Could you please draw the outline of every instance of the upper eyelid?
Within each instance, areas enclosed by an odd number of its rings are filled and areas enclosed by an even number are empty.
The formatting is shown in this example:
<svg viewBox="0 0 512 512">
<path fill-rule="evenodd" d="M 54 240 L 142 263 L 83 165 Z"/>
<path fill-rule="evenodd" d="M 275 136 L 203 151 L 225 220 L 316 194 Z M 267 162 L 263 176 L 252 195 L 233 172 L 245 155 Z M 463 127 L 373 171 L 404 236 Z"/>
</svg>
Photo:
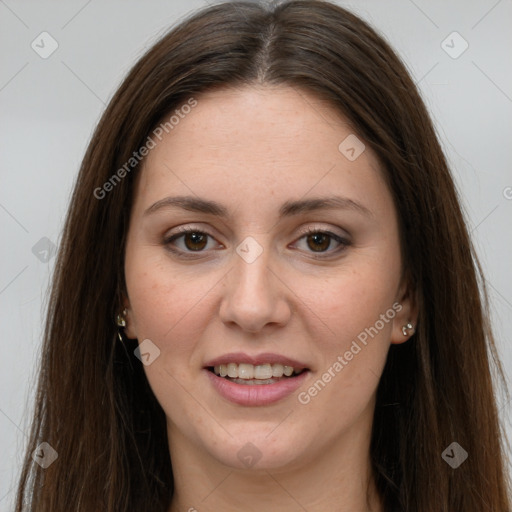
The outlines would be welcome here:
<svg viewBox="0 0 512 512">
<path fill-rule="evenodd" d="M 164 237 L 166 238 L 170 238 L 180 234 L 185 234 L 189 232 L 195 232 L 202 233 L 215 238 L 215 236 L 210 232 L 209 228 L 205 228 L 191 224 L 190 225 L 180 226 L 175 229 L 178 231 Z M 350 238 L 350 236 L 347 232 L 341 233 L 336 233 L 330 228 L 319 226 L 313 226 L 309 225 L 301 230 L 299 234 L 302 236 L 309 234 L 311 232 L 319 232 L 329 234 L 343 238 Z"/>
</svg>

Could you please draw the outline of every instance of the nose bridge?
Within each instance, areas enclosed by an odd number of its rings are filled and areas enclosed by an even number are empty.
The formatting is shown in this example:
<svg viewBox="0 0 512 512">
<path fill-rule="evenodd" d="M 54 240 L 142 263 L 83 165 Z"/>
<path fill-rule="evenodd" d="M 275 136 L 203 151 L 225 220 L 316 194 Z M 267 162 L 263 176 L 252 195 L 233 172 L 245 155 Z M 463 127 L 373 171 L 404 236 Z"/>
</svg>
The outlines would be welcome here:
<svg viewBox="0 0 512 512">
<path fill-rule="evenodd" d="M 244 330 L 256 331 L 262 328 L 268 323 L 281 323 L 287 320 L 289 312 L 277 279 L 270 268 L 272 263 L 272 253 L 267 238 L 259 236 L 259 241 L 252 237 L 247 237 L 237 246 L 233 264 L 233 271 L 229 273 L 221 308 L 221 316 L 224 322 L 236 322 Z"/>
<path fill-rule="evenodd" d="M 251 236 L 247 236 L 236 248 L 237 255 L 234 259 L 235 266 L 233 280 L 232 284 L 235 288 L 234 292 L 242 299 L 247 299 L 246 294 L 251 295 L 256 299 L 268 299 L 272 292 L 269 280 L 269 266 L 271 258 L 271 252 L 267 238 L 263 237 L 259 237 L 259 241 Z"/>
<path fill-rule="evenodd" d="M 259 245 L 257 247 L 250 243 L 241 244 L 237 249 L 238 258 L 235 261 L 235 270 L 237 289 L 241 288 L 244 290 L 255 292 L 265 289 L 266 285 L 268 290 L 268 278 L 270 258 L 270 252 L 268 248 L 263 249 L 263 246 Z"/>
</svg>

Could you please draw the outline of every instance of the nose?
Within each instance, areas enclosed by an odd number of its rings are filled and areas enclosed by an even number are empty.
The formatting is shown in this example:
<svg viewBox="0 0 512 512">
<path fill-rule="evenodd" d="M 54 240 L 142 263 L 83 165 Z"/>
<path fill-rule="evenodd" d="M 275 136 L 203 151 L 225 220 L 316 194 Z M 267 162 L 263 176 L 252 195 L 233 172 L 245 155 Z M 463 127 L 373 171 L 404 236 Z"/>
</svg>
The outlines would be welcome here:
<svg viewBox="0 0 512 512">
<path fill-rule="evenodd" d="M 219 312 L 221 320 L 226 324 L 235 325 L 246 332 L 257 333 L 269 326 L 275 327 L 284 325 L 289 321 L 291 314 L 289 290 L 278 276 L 278 272 L 273 267 L 270 255 L 270 249 L 264 248 L 262 253 L 253 261 L 247 260 L 237 254 L 234 255 L 234 266 L 226 276 L 224 284 L 223 295 Z"/>
</svg>

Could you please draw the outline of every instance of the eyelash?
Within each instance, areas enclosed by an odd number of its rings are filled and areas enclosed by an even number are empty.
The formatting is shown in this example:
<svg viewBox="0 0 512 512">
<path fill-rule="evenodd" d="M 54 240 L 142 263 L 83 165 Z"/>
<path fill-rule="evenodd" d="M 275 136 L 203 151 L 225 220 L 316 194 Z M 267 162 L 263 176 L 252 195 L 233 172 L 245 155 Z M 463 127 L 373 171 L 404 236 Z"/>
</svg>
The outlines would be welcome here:
<svg viewBox="0 0 512 512">
<path fill-rule="evenodd" d="M 311 251 L 315 259 L 325 259 L 341 252 L 351 245 L 349 240 L 327 230 L 323 230 L 315 228 L 308 227 L 302 234 L 298 241 L 308 236 L 318 234 L 326 235 L 341 245 L 338 249 L 324 252 L 317 252 Z M 193 233 L 213 238 L 213 236 L 202 230 L 191 227 L 179 227 L 179 232 L 163 239 L 163 243 L 167 248 L 167 249 L 180 257 L 191 259 L 189 255 L 196 253 L 199 254 L 206 251 L 205 250 L 195 251 L 185 251 L 181 249 L 172 248 L 171 246 L 174 241 L 179 239 L 190 233 Z M 322 254 L 326 254 L 326 256 L 322 256 Z"/>
</svg>

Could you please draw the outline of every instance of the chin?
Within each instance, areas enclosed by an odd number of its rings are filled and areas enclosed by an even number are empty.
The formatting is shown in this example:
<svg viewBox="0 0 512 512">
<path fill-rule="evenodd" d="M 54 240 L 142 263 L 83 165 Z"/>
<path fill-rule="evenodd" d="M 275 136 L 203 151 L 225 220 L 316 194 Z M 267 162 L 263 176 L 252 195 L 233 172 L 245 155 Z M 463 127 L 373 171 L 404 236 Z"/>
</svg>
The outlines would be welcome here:
<svg viewBox="0 0 512 512">
<path fill-rule="evenodd" d="M 269 434 L 273 429 L 266 429 L 262 431 L 261 427 L 254 430 L 248 429 L 244 432 L 232 437 L 225 435 L 222 442 L 211 444 L 207 442 L 206 445 L 212 456 L 221 463 L 232 468 L 250 470 L 272 470 L 294 466 L 302 454 L 301 447 L 309 445 L 306 439 L 300 440 L 284 427 L 278 436 L 276 432 Z"/>
</svg>

